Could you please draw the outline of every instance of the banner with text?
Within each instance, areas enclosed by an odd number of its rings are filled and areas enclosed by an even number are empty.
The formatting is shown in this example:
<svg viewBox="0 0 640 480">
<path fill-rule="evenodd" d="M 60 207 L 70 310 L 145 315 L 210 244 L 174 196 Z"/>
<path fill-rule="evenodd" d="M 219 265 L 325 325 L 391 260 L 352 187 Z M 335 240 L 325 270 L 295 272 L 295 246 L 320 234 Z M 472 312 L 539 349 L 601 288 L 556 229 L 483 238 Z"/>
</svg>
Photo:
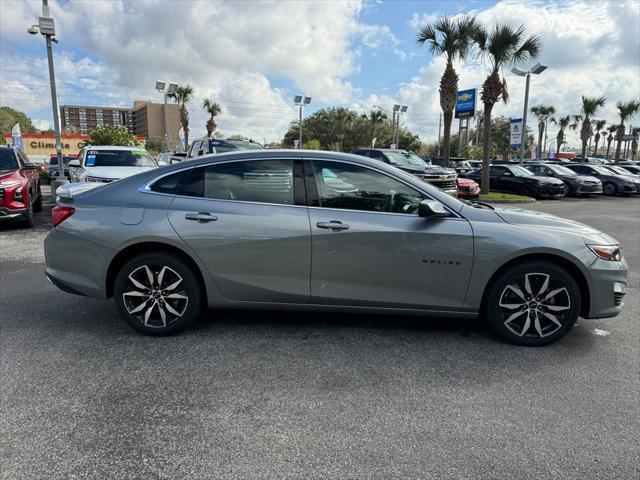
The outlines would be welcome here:
<svg viewBox="0 0 640 480">
<path fill-rule="evenodd" d="M 511 119 L 510 126 L 510 148 L 519 148 L 522 143 L 522 118 L 517 119 Z"/>
</svg>

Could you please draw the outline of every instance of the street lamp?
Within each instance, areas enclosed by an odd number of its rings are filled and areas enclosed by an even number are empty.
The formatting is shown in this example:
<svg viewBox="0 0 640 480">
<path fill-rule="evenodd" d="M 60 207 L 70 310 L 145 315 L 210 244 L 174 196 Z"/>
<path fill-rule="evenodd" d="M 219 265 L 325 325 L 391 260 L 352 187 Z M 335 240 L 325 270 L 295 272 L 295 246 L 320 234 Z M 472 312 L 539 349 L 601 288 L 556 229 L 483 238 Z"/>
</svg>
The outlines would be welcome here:
<svg viewBox="0 0 640 480">
<path fill-rule="evenodd" d="M 394 144 L 395 142 L 396 149 L 398 149 L 400 128 L 400 115 L 406 112 L 409 106 L 405 105 L 401 105 L 395 104 L 393 108 L 395 113 L 397 112 L 396 118 L 395 133 Z"/>
<path fill-rule="evenodd" d="M 524 105 L 522 129 L 522 133 L 520 151 L 520 163 L 522 163 L 524 159 L 524 147 L 526 140 L 526 127 L 528 104 L 530 77 L 531 74 L 540 74 L 548 67 L 537 62 L 532 68 L 527 71 L 514 67 L 511 72 L 519 76 L 525 76 L 526 78 L 525 98 Z"/>
<path fill-rule="evenodd" d="M 302 111 L 303 107 L 308 106 L 311 101 L 311 97 L 299 95 L 294 95 L 294 103 L 298 106 L 299 110 L 299 133 L 298 148 L 301 149 L 302 147 L 303 130 L 302 115 Z"/>
<path fill-rule="evenodd" d="M 164 105 L 163 109 L 164 125 L 164 136 L 165 150 L 170 150 L 169 132 L 168 124 L 167 103 L 168 95 L 175 93 L 178 87 L 178 84 L 174 82 L 169 82 L 158 80 L 156 82 L 156 90 L 160 93 L 164 93 Z"/>
<path fill-rule="evenodd" d="M 33 25 L 26 30 L 31 36 L 40 33 L 45 37 L 46 43 L 50 84 L 56 145 L 56 152 L 59 170 L 58 179 L 52 182 L 51 194 L 54 199 L 57 187 L 65 183 L 64 170 L 64 163 L 62 157 L 62 150 L 61 133 L 55 77 L 52 48 L 52 42 L 57 44 L 58 40 L 55 36 L 55 30 L 54 19 L 50 16 L 48 0 L 42 0 L 42 16 L 38 17 L 39 25 Z"/>
</svg>

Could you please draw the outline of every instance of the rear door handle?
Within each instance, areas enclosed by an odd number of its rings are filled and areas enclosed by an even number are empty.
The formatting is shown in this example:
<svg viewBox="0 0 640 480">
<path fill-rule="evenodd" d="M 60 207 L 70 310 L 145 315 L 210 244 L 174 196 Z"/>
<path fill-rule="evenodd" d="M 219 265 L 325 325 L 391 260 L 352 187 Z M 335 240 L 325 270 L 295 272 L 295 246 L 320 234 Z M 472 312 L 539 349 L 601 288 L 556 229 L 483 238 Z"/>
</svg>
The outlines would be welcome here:
<svg viewBox="0 0 640 480">
<path fill-rule="evenodd" d="M 326 229 L 330 229 L 336 231 L 344 230 L 349 229 L 349 225 L 345 224 L 341 223 L 343 222 L 332 220 L 334 221 L 326 222 L 319 222 L 315 225 L 319 228 Z"/>
<path fill-rule="evenodd" d="M 185 213 L 185 219 L 189 220 L 193 220 L 201 223 L 205 223 L 218 220 L 218 218 L 210 213 L 206 212 L 199 212 L 195 213 Z"/>
</svg>

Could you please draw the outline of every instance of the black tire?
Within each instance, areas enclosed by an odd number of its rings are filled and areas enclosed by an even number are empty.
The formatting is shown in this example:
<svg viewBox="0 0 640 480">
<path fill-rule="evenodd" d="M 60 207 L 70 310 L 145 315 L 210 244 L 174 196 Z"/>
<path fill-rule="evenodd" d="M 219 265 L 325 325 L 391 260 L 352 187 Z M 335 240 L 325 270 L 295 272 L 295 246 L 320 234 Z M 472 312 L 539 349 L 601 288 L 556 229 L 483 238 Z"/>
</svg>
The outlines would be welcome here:
<svg viewBox="0 0 640 480">
<path fill-rule="evenodd" d="M 537 198 L 538 196 L 538 188 L 533 185 L 529 184 L 525 184 L 521 189 L 521 194 L 532 198 Z"/>
<path fill-rule="evenodd" d="M 565 184 L 563 188 L 564 197 L 565 196 L 570 196 L 571 194 L 571 189 L 569 185 L 567 184 Z"/>
<path fill-rule="evenodd" d="M 35 212 L 39 212 L 42 211 L 42 206 L 43 202 L 41 190 L 40 185 L 38 185 L 37 190 L 37 198 L 35 202 L 33 207 Z"/>
<path fill-rule="evenodd" d="M 35 224 L 35 219 L 34 208 L 31 195 L 29 195 L 28 202 L 28 206 L 27 211 L 23 215 L 23 217 L 21 221 L 21 225 L 25 228 L 32 228 Z"/>
<path fill-rule="evenodd" d="M 565 336 L 577 321 L 581 307 L 581 298 L 579 288 L 572 276 L 563 268 L 547 261 L 531 261 L 516 264 L 502 273 L 490 284 L 484 307 L 484 316 L 489 326 L 494 333 L 509 343 L 525 346 L 542 346 L 550 344 Z M 529 289 L 525 283 L 528 275 Z M 552 292 L 556 293 L 547 298 Z M 545 279 L 549 280 L 545 286 Z"/>
<path fill-rule="evenodd" d="M 171 335 L 185 328 L 196 320 L 200 314 L 203 296 L 200 284 L 192 267 L 179 257 L 165 252 L 151 252 L 134 257 L 121 268 L 116 277 L 114 287 L 114 301 L 120 315 L 131 327 L 144 334 L 155 336 Z M 149 269 L 155 284 L 151 284 L 145 266 Z M 161 285 L 156 284 L 163 270 Z M 150 289 L 144 289 L 140 287 L 150 285 Z"/>
<path fill-rule="evenodd" d="M 616 195 L 617 191 L 617 186 L 612 182 L 605 182 L 603 185 L 603 194 L 605 195 L 612 196 Z"/>
</svg>

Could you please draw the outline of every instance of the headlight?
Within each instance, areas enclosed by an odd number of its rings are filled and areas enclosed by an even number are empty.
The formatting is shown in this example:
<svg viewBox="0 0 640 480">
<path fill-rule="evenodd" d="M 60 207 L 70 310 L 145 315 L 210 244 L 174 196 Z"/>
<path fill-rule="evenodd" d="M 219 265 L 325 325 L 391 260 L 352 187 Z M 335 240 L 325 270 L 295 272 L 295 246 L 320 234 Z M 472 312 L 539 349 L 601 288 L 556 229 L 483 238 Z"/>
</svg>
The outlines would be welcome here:
<svg viewBox="0 0 640 480">
<path fill-rule="evenodd" d="M 617 245 L 587 245 L 599 258 L 610 261 L 622 261 L 622 253 L 620 247 Z"/>
</svg>

